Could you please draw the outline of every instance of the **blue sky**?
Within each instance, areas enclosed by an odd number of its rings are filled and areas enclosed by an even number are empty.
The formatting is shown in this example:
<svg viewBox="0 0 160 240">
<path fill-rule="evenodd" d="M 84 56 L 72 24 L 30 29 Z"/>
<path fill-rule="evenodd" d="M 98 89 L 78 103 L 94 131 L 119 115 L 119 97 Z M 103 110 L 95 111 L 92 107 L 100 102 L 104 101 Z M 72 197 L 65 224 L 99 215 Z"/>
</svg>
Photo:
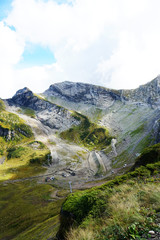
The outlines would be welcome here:
<svg viewBox="0 0 160 240">
<path fill-rule="evenodd" d="M 22 68 L 23 67 L 30 67 L 36 64 L 40 66 L 46 64 L 51 64 L 55 62 L 57 62 L 56 61 L 53 54 L 48 47 L 43 47 L 37 44 L 28 44 L 25 48 L 24 52 L 22 56 L 22 58 L 19 63 L 18 66 Z"/>
<path fill-rule="evenodd" d="M 3 18 L 7 17 L 9 11 L 10 11 L 12 7 L 11 6 L 12 0 L 0 0 L 0 20 L 5 19 Z"/>
</svg>

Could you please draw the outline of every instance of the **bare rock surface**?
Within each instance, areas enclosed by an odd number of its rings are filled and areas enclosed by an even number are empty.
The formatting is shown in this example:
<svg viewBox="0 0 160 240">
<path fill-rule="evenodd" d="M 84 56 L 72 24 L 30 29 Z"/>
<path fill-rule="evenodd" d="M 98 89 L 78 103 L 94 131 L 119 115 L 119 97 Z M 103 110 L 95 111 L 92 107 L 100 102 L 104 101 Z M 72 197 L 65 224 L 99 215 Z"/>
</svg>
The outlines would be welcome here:
<svg viewBox="0 0 160 240">
<path fill-rule="evenodd" d="M 11 99 L 6 100 L 7 104 L 10 106 L 14 106 L 18 107 L 29 108 L 35 111 L 36 116 L 38 120 L 42 122 L 44 125 L 48 126 L 52 129 L 60 131 L 63 131 L 69 128 L 74 125 L 78 125 L 80 122 L 73 117 L 71 113 L 71 112 L 64 108 L 50 102 L 34 94 L 32 91 L 25 87 L 25 88 L 18 91 L 17 92 Z"/>
</svg>

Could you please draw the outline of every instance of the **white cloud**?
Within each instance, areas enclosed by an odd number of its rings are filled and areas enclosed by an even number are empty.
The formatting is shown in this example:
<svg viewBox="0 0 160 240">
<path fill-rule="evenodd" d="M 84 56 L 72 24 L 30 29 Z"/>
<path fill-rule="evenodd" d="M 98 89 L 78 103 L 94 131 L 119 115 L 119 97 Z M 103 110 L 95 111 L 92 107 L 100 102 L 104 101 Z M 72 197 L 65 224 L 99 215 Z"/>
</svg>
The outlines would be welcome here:
<svg viewBox="0 0 160 240">
<path fill-rule="evenodd" d="M 24 48 L 24 43 L 18 38 L 17 34 L 8 27 L 1 21 L 0 24 L 0 80 L 1 84 L 0 93 L 0 97 L 7 97 L 11 95 L 12 94 L 12 90 L 16 84 L 16 81 L 14 73 L 14 67 L 19 61 L 23 52 Z"/>
<path fill-rule="evenodd" d="M 22 42 L 17 38 L 17 34 L 13 31 L 7 26 L 5 26 L 3 22 L 0 22 L 0 59 L 0 66 L 5 65 L 12 65 L 17 64 L 20 59 L 24 49 L 24 46 Z"/>
<path fill-rule="evenodd" d="M 160 32 L 159 28 L 160 22 L 160 17 L 159 12 L 160 4 L 159 0 L 120 0 L 80 0 L 70 1 L 73 5 L 64 4 L 58 5 L 55 1 L 51 0 L 44 2 L 41 0 L 14 0 L 12 10 L 5 21 L 9 25 L 13 25 L 16 29 L 16 33 L 1 23 L 0 28 L 0 33 L 4 34 L 2 40 L 0 38 L 0 50 L 2 53 L 0 57 L 1 66 L 5 64 L 2 76 L 0 68 L 0 74 L 5 81 L 10 83 L 14 83 L 14 89 L 20 87 L 27 86 L 38 92 L 45 90 L 49 84 L 60 81 L 68 80 L 73 81 L 83 81 L 114 88 L 133 88 L 150 80 L 160 73 L 159 57 L 160 55 Z M 28 41 L 35 44 L 40 44 L 48 47 L 52 50 L 58 63 L 48 66 L 35 66 L 25 69 L 17 69 L 16 65 L 21 58 L 25 45 Z"/>
<path fill-rule="evenodd" d="M 26 40 L 36 43 L 40 43 L 44 45 L 48 45 L 53 48 L 58 46 L 61 44 L 65 45 L 70 44 L 72 45 L 73 49 L 78 50 L 85 49 L 90 44 L 96 40 L 104 30 L 105 24 L 113 21 L 116 17 L 116 10 L 114 10 L 114 5 L 111 1 L 105 0 L 81 0 L 75 1 L 73 6 L 66 4 L 59 5 L 53 1 L 49 1 L 45 4 L 43 1 L 29 0 L 25 1 L 21 0 L 14 0 L 13 5 L 13 10 L 6 20 L 9 25 L 14 25 L 18 33 Z"/>
<path fill-rule="evenodd" d="M 59 67 L 57 63 L 54 64 L 41 66 L 37 66 L 31 67 L 24 69 L 16 69 L 14 73 L 15 75 L 16 80 L 17 78 L 16 87 L 19 89 L 25 87 L 25 86 L 30 88 L 33 92 L 42 92 L 48 88 L 50 84 L 51 84 L 56 81 L 61 81 L 62 78 L 64 78 L 63 72 L 61 68 Z M 46 85 L 47 82 L 47 87 Z"/>
</svg>

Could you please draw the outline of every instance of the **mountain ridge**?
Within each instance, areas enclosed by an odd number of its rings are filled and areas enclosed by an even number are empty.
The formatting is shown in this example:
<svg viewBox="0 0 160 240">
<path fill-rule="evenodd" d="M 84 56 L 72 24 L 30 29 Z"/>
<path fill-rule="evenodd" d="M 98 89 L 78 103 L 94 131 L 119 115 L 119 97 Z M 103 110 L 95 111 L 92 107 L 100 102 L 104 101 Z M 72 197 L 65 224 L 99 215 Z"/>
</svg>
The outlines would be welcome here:
<svg viewBox="0 0 160 240">
<path fill-rule="evenodd" d="M 108 100 L 112 101 L 117 100 L 124 102 L 131 101 L 136 102 L 140 102 L 148 104 L 152 106 L 153 105 L 157 106 L 160 102 L 160 76 L 157 76 L 156 78 L 149 82 L 145 84 L 141 85 L 137 88 L 128 90 L 124 89 L 117 90 L 103 87 L 91 84 L 79 82 L 72 82 L 66 81 L 59 83 L 52 84 L 48 89 L 43 92 L 43 95 L 47 97 L 60 97 L 65 99 L 65 100 L 77 102 L 83 101 L 87 103 L 95 105 L 100 106 L 101 103 L 103 107 L 103 100 L 105 101 L 108 97 Z M 106 103 L 105 107 L 109 107 Z"/>
<path fill-rule="evenodd" d="M 18 115 L 26 121 L 32 129 L 37 141 L 41 141 L 48 146 L 51 152 L 52 159 L 51 164 L 57 169 L 68 164 L 72 170 L 82 173 L 82 169 L 86 169 L 85 173 L 86 177 L 107 174 L 111 174 L 111 169 L 127 164 L 133 163 L 137 155 L 146 147 L 158 142 L 160 138 L 160 114 L 158 104 L 160 97 L 160 93 L 159 89 L 160 83 L 160 76 L 150 82 L 134 90 L 117 90 L 109 89 L 91 84 L 69 82 L 69 81 L 53 84 L 42 94 L 38 95 L 33 93 L 30 89 L 26 87 L 17 91 L 12 98 L 4 100 L 8 110 Z M 74 163 L 75 159 L 79 163 L 77 171 Z M 150 101 L 145 97 L 149 90 Z M 31 115 L 25 116 L 27 112 Z M 84 162 L 85 158 L 88 161 Z M 54 145 L 51 144 L 53 141 Z"/>
</svg>

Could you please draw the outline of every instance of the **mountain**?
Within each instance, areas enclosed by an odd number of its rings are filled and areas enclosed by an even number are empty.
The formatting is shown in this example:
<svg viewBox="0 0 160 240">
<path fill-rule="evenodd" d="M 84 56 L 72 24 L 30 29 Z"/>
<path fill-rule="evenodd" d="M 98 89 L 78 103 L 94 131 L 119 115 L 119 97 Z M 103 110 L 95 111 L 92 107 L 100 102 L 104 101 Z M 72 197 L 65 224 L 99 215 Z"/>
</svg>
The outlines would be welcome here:
<svg viewBox="0 0 160 240">
<path fill-rule="evenodd" d="M 138 88 L 133 90 L 123 90 L 123 91 L 122 95 L 128 99 L 130 101 L 136 102 L 139 103 L 145 103 L 153 107 L 157 107 L 158 109 L 160 102 L 160 76 L 158 76 L 150 82 L 144 85 L 142 85 Z"/>
<path fill-rule="evenodd" d="M 89 84 L 79 83 L 75 83 L 66 81 L 66 82 L 59 83 L 51 85 L 48 90 L 46 90 L 43 94 L 43 95 L 52 99 L 56 98 L 63 99 L 63 100 L 75 103 L 91 104 L 100 107 L 108 107 L 116 100 L 121 100 L 121 91 L 116 91 L 93 85 Z"/>
<path fill-rule="evenodd" d="M 159 76 L 152 81 L 133 90 L 115 90 L 93 85 L 81 83 L 65 82 L 51 85 L 42 95 L 49 100 L 64 107 L 77 111 L 87 116 L 92 121 L 108 129 L 109 131 L 116 140 L 116 148 L 117 154 L 111 153 L 111 148 L 106 150 L 108 159 L 112 161 L 118 161 L 124 159 L 129 162 L 132 162 L 145 146 L 159 142 L 159 122 L 160 116 L 159 112 L 160 90 L 160 78 Z M 119 157 L 115 159 L 115 155 Z"/>
<path fill-rule="evenodd" d="M 68 82 L 57 83 L 50 86 L 44 93 L 36 94 L 26 87 L 17 91 L 11 99 L 0 99 L 0 207 L 1 211 L 0 222 L 0 240 L 7 239 L 19 240 L 23 239 L 46 240 L 55 238 L 57 231 L 60 239 L 64 239 L 64 233 L 67 232 L 67 239 L 83 240 L 83 238 L 99 240 L 106 239 L 149 239 L 147 234 L 152 227 L 155 232 L 154 236 L 159 237 L 156 232 L 159 217 L 154 217 L 154 213 L 159 214 L 159 173 L 160 113 L 159 109 L 160 97 L 160 76 L 134 90 L 115 90 L 89 84 Z M 75 220 L 79 230 L 75 228 L 68 233 L 67 229 Z M 70 194 L 64 203 L 66 196 L 71 192 L 76 190 L 76 194 Z M 58 219 L 61 208 L 61 223 Z M 89 225 L 90 231 L 86 230 Z M 60 230 L 58 231 L 60 222 Z"/>
<path fill-rule="evenodd" d="M 159 76 L 150 82 L 144 85 L 142 85 L 138 88 L 133 90 L 115 90 L 89 84 L 82 83 L 78 83 L 70 82 L 66 81 L 61 83 L 57 83 L 50 86 L 43 94 L 45 96 L 56 101 L 59 99 L 64 100 L 70 102 L 86 104 L 90 104 L 99 107 L 104 107 L 106 108 L 110 106 L 114 101 L 129 102 L 127 101 L 133 102 L 139 104 L 145 103 L 152 106 L 158 106 L 160 102 L 160 76 Z"/>
<path fill-rule="evenodd" d="M 67 176 L 74 172 L 78 182 L 79 175 L 85 179 L 110 174 L 119 168 L 133 164 L 137 156 L 142 152 L 145 147 L 152 145 L 160 141 L 160 127 L 159 123 L 160 115 L 159 109 L 160 89 L 160 78 L 159 76 L 152 81 L 134 90 L 115 90 L 89 84 L 82 83 L 64 82 L 51 85 L 44 93 L 38 95 L 34 93 L 26 87 L 17 91 L 15 95 L 10 99 L 4 100 L 8 111 L 18 115 L 21 118 L 31 127 L 36 140 L 42 142 L 49 148 L 51 156 L 50 165 L 47 170 L 47 174 L 57 170 L 59 174 L 64 174 Z"/>
<path fill-rule="evenodd" d="M 38 120 L 42 122 L 44 125 L 48 126 L 52 129 L 56 129 L 62 131 L 69 128 L 73 125 L 79 124 L 78 123 L 78 121 L 74 118 L 72 117 L 70 112 L 62 107 L 56 105 L 34 94 L 33 93 L 32 91 L 25 87 L 25 88 L 18 91 L 16 93 L 11 99 L 6 100 L 9 106 L 14 106 L 18 107 L 27 108 L 34 110 L 36 112 L 36 116 Z"/>
</svg>

